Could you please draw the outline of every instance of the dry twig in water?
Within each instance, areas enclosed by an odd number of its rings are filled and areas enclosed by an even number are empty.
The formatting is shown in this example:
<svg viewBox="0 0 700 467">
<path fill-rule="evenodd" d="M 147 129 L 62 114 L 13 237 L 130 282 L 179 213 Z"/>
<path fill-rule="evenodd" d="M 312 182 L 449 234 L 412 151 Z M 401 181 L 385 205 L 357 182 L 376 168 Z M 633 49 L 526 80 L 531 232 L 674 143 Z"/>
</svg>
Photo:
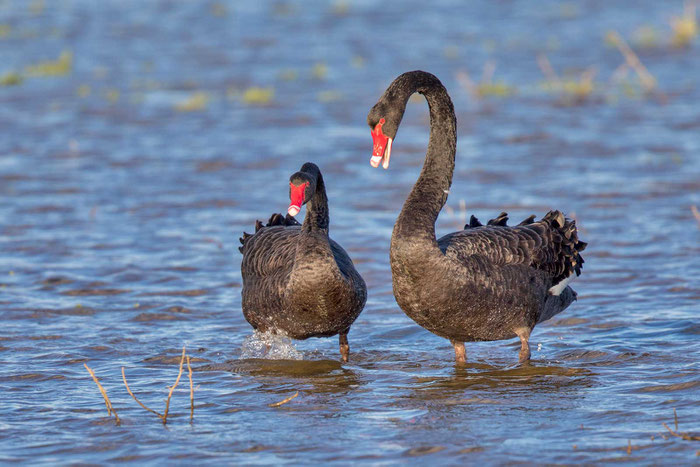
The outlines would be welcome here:
<svg viewBox="0 0 700 467">
<path fill-rule="evenodd" d="M 183 365 L 185 358 L 185 346 L 183 346 L 182 354 L 179 366 L 179 372 L 176 380 L 174 384 L 170 389 L 166 403 L 165 411 L 163 417 L 163 422 L 164 426 L 167 422 L 167 418 L 169 409 L 170 400 L 174 390 L 178 386 L 183 370 Z"/>
<path fill-rule="evenodd" d="M 546 55 L 540 53 L 537 57 L 537 64 L 545 77 L 546 83 L 550 90 L 560 93 L 563 97 L 576 103 L 580 103 L 586 100 L 594 91 L 594 80 L 597 70 L 595 67 L 589 67 L 581 73 L 578 79 L 569 78 L 563 79 L 556 73 Z"/>
<path fill-rule="evenodd" d="M 110 400 L 107 395 L 104 389 L 97 378 L 92 369 L 91 370 L 85 362 L 84 365 L 87 370 L 96 384 L 103 397 L 108 411 L 108 415 L 114 414 L 116 420 L 117 426 L 121 423 L 118 415 L 116 411 L 113 407 Z"/>
<path fill-rule="evenodd" d="M 187 356 L 187 362 L 188 374 L 190 385 L 190 400 L 191 406 L 190 421 L 191 423 L 193 419 L 194 407 L 194 396 L 193 398 L 194 390 L 193 385 L 192 370 L 190 364 L 190 358 L 191 357 Z"/>
<path fill-rule="evenodd" d="M 691 205 L 691 211 L 693 214 L 695 218 L 698 223 L 698 227 L 700 228 L 700 213 L 695 205 Z"/>
<path fill-rule="evenodd" d="M 269 404 L 269 407 L 278 407 L 289 402 L 298 396 L 299 392 L 297 391 L 295 394 L 281 401 L 275 403 Z"/>
<path fill-rule="evenodd" d="M 672 435 L 679 438 L 690 441 L 700 441 L 700 436 L 695 436 L 688 433 L 678 432 L 678 422 L 676 410 L 674 408 L 674 415 L 675 431 L 670 428 L 665 422 L 661 424 L 670 432 L 671 436 Z"/>
<path fill-rule="evenodd" d="M 166 402 L 165 413 L 161 414 L 143 404 L 133 393 L 129 387 L 125 375 L 124 367 L 122 367 L 122 375 L 125 386 L 128 392 L 139 405 L 146 410 L 158 416 L 162 421 L 164 425 L 167 423 L 167 417 L 169 410 L 170 399 L 171 399 L 173 392 L 179 383 L 183 370 L 183 365 L 185 358 L 185 346 L 183 346 L 182 354 L 179 366 L 179 372 L 176 380 L 174 384 L 170 389 Z M 189 357 L 188 359 L 188 368 L 189 366 Z"/>
<path fill-rule="evenodd" d="M 473 99 L 479 99 L 490 96 L 501 97 L 507 97 L 515 92 L 515 88 L 507 85 L 503 82 L 494 82 L 493 77 L 495 72 L 496 66 L 493 61 L 489 61 L 484 64 L 480 83 L 474 82 L 466 70 L 462 70 L 457 73 L 457 81 L 467 90 Z"/>
<path fill-rule="evenodd" d="M 141 407 L 150 412 L 155 414 L 156 415 L 157 415 L 162 421 L 163 417 L 161 414 L 146 406 L 136 397 L 130 389 L 127 382 L 125 375 L 124 367 L 122 367 L 122 374 L 124 383 L 126 388 L 128 392 L 132 397 Z"/>
<path fill-rule="evenodd" d="M 656 80 L 642 63 L 638 56 L 634 52 L 627 43 L 617 31 L 612 31 L 607 34 L 609 38 L 619 50 L 625 59 L 628 66 L 632 68 L 636 72 L 645 91 L 648 92 L 655 90 L 656 86 Z"/>
</svg>

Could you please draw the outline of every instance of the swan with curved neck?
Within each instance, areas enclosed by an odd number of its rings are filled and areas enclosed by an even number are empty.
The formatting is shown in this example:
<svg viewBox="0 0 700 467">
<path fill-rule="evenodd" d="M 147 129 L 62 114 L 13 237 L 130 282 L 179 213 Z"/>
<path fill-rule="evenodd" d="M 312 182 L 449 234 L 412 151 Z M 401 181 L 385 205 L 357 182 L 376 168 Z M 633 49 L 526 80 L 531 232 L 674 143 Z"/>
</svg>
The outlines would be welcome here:
<svg viewBox="0 0 700 467">
<path fill-rule="evenodd" d="M 347 336 L 351 325 L 360 314 L 366 301 L 366 286 L 344 249 L 329 237 L 329 211 L 324 181 L 319 168 L 314 163 L 306 163 L 290 179 L 290 203 L 287 217 L 274 213 L 266 226 L 257 221 L 255 235 L 246 234 L 241 238 L 243 258 L 241 269 L 243 279 L 242 306 L 245 318 L 257 331 L 281 333 L 296 339 L 339 335 L 340 351 L 343 361 L 349 361 L 349 347 Z M 294 217 L 306 203 L 307 209 L 306 216 L 301 227 Z"/>
<path fill-rule="evenodd" d="M 529 336 L 535 325 L 561 312 L 576 299 L 576 293 L 566 284 L 580 271 L 583 260 L 580 255 L 587 244 L 578 241 L 575 222 L 566 218 L 558 211 L 551 211 L 538 222 L 531 216 L 516 227 L 506 226 L 507 215 L 503 213 L 483 227 L 474 216 L 464 230 L 436 239 L 435 223 L 448 195 L 454 170 L 457 138 L 454 107 L 445 87 L 433 74 L 412 70 L 397 77 L 369 112 L 367 119 L 373 138 L 372 166 L 388 168 L 393 144 L 409 97 L 417 91 L 427 99 L 430 115 L 430 138 L 423 168 L 401 211 L 393 230 L 390 253 L 394 295 L 401 309 L 421 326 L 453 343 L 457 363 L 466 362 L 464 342 L 498 340 L 519 337 L 521 341 L 520 362 L 529 360 Z"/>
</svg>

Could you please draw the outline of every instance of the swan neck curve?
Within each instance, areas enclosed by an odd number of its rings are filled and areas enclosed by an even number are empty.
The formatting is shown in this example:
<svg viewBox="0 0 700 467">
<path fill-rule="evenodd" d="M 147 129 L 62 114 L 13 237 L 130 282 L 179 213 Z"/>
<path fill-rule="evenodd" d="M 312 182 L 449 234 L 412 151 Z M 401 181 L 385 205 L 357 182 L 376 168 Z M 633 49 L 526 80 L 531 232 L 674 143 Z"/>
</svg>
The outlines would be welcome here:
<svg viewBox="0 0 700 467">
<path fill-rule="evenodd" d="M 329 227 L 329 216 L 328 201 L 325 186 L 320 170 L 316 176 L 316 187 L 314 193 L 311 198 L 307 203 L 307 212 L 302 227 L 302 232 L 322 232 L 328 235 Z"/>
<path fill-rule="evenodd" d="M 404 85 L 405 90 L 401 104 L 404 108 L 408 99 L 415 91 L 424 95 L 428 103 L 430 116 L 430 137 L 423 167 L 421 172 L 403 207 L 394 230 L 394 237 L 409 236 L 415 240 L 419 238 L 429 241 L 437 247 L 435 232 L 435 223 L 442 208 L 446 202 L 451 185 L 455 162 L 457 136 L 456 131 L 456 119 L 453 104 L 444 86 L 435 76 L 424 72 L 411 72 L 409 85 Z"/>
</svg>

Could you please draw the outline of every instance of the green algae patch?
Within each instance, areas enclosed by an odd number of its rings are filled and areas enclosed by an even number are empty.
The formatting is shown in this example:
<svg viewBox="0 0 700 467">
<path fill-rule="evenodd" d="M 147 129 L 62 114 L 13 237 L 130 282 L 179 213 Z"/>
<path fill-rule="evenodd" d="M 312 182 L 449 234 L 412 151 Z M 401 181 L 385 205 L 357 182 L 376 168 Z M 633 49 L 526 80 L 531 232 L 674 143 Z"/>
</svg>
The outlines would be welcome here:
<svg viewBox="0 0 700 467">
<path fill-rule="evenodd" d="M 174 109 L 180 112 L 187 112 L 200 111 L 206 109 L 210 100 L 210 98 L 208 94 L 204 92 L 195 92 L 185 99 L 175 104 Z"/>
<path fill-rule="evenodd" d="M 40 62 L 36 64 L 25 67 L 25 72 L 27 76 L 36 77 L 64 76 L 72 72 L 73 58 L 73 52 L 64 50 L 56 60 L 51 60 Z"/>
<path fill-rule="evenodd" d="M 251 87 L 246 89 L 242 97 L 243 102 L 250 105 L 264 105 L 269 104 L 272 100 L 274 96 L 274 89 L 270 87 Z"/>
<path fill-rule="evenodd" d="M 18 73 L 14 71 L 10 71 L 1 76 L 0 77 L 0 86 L 12 86 L 19 85 L 23 82 L 24 78 Z"/>
</svg>

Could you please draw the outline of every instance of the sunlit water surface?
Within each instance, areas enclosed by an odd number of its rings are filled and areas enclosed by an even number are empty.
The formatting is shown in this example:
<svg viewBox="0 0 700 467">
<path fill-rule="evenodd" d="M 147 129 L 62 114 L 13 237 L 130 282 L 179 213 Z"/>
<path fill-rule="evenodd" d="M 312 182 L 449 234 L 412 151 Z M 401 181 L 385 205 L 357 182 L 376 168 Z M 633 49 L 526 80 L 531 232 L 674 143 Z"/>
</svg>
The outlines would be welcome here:
<svg viewBox="0 0 700 467">
<path fill-rule="evenodd" d="M 676 408 L 680 431 L 700 432 L 699 376 L 700 230 L 689 207 L 700 202 L 700 43 L 680 51 L 667 47 L 670 16 L 682 12 L 681 2 L 537 2 L 401 2 L 389 9 L 385 2 L 138 2 L 73 0 L 50 2 L 0 1 L 0 76 L 14 71 L 25 76 L 22 84 L 0 87 L 0 318 L 0 461 L 63 462 L 353 462 L 598 462 L 621 460 L 679 464 L 697 462 L 698 443 L 671 437 L 661 423 L 672 425 Z M 410 105 L 394 145 L 390 171 L 370 169 L 371 138 L 364 117 L 394 76 L 412 68 L 437 73 L 451 93 L 458 113 L 459 141 L 454 186 L 437 228 L 440 235 L 459 228 L 472 212 L 485 221 L 505 209 L 515 221 L 556 207 L 579 219 L 580 237 L 589 243 L 583 275 L 573 284 L 580 301 L 533 333 L 531 367 L 518 367 L 516 341 L 467 344 L 468 366 L 455 368 L 450 344 L 417 326 L 400 311 L 392 297 L 388 252 L 392 224 L 421 166 L 428 136 L 426 104 L 420 99 Z M 256 221 L 287 208 L 288 176 L 309 160 L 321 166 L 329 189 L 332 237 L 345 247 L 369 286 L 368 304 L 350 332 L 351 363 L 340 364 L 336 337 L 298 342 L 255 336 L 241 314 L 239 235 Z M 628 37 L 649 23 L 658 30 L 659 44 L 639 54 L 666 96 L 644 97 L 630 73 L 628 87 L 607 85 L 623 57 L 603 38 L 611 28 Z M 597 67 L 595 96 L 577 106 L 544 90 L 536 54 L 545 53 L 559 74 Z M 195 391 L 194 421 L 189 420 L 189 383 L 186 372 L 172 397 L 167 427 L 131 399 L 120 380 L 123 365 L 135 395 L 161 413 L 184 346 L 191 358 Z M 494 80 L 518 89 L 514 95 L 475 100 L 456 77 L 466 69 L 476 82 L 489 59 L 496 65 Z M 67 75 L 30 77 L 26 67 L 57 58 L 65 50 L 74 54 Z M 94 369 L 122 420 L 116 427 L 83 363 Z M 267 406 L 299 392 L 298 397 L 279 407 Z"/>
</svg>

